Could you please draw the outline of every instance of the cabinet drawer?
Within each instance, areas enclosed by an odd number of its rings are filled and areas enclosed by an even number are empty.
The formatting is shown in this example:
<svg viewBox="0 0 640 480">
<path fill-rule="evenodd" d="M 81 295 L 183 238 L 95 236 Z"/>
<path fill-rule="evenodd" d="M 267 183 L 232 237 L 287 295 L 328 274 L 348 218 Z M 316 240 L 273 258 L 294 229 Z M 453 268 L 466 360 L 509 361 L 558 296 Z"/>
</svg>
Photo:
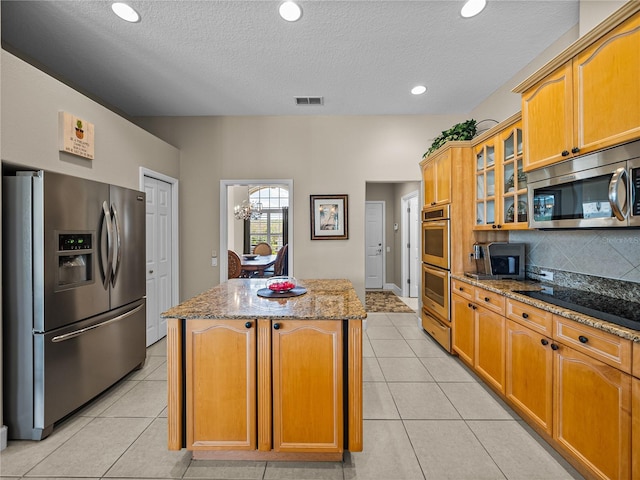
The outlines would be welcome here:
<svg viewBox="0 0 640 480">
<path fill-rule="evenodd" d="M 551 336 L 552 332 L 553 318 L 553 314 L 551 313 L 515 300 L 506 298 L 506 317 L 547 336 Z"/>
<path fill-rule="evenodd" d="M 451 330 L 450 328 L 434 318 L 423 310 L 422 313 L 422 327 L 441 345 L 446 351 L 451 352 Z"/>
<path fill-rule="evenodd" d="M 500 314 L 504 316 L 505 306 L 505 297 L 498 293 L 493 292 L 479 288 L 475 288 L 475 293 L 474 300 L 479 306 L 483 306 Z"/>
<path fill-rule="evenodd" d="M 451 283 L 452 289 L 452 293 L 454 292 L 464 297 L 469 300 L 474 300 L 474 286 L 464 282 L 452 278 Z"/>
<path fill-rule="evenodd" d="M 553 314 L 554 324 L 553 338 L 558 341 L 592 357 L 598 359 L 607 364 L 617 368 L 627 373 L 631 373 L 632 353 L 632 341 L 589 326 L 578 323 L 572 320 L 561 317 Z"/>
</svg>

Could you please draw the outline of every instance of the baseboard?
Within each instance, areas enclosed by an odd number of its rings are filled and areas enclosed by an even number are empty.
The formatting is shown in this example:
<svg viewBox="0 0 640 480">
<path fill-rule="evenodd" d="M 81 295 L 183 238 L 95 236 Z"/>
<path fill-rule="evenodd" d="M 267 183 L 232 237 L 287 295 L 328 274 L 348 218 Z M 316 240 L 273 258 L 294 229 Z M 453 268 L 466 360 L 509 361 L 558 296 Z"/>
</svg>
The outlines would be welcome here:
<svg viewBox="0 0 640 480">
<path fill-rule="evenodd" d="M 7 441 L 8 431 L 7 427 L 3 425 L 0 429 L 0 451 L 6 449 L 7 445 Z"/>
<path fill-rule="evenodd" d="M 399 296 L 402 296 L 402 289 L 401 289 L 396 285 L 392 283 L 388 283 L 383 285 L 384 290 L 390 290 L 394 293 Z"/>
</svg>

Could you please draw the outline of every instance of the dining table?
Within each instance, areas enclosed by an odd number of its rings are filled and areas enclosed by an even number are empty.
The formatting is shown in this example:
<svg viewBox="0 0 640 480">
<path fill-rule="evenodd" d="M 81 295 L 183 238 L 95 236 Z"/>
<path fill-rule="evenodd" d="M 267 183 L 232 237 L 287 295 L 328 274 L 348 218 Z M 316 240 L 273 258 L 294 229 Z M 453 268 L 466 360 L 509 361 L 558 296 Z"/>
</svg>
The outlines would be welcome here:
<svg viewBox="0 0 640 480">
<path fill-rule="evenodd" d="M 273 265 L 275 262 L 277 255 L 273 254 L 271 255 L 241 255 L 241 262 L 242 272 L 241 276 L 246 277 L 263 277 L 265 269 Z"/>
</svg>

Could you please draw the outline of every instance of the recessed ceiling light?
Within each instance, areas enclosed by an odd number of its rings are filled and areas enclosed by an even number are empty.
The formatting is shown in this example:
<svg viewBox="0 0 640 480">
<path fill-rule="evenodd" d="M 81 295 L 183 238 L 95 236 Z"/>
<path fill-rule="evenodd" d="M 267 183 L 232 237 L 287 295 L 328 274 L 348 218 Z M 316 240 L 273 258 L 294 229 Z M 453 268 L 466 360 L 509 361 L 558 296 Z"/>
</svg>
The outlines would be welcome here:
<svg viewBox="0 0 640 480">
<path fill-rule="evenodd" d="M 112 4 L 112 9 L 115 14 L 122 19 L 128 22 L 135 23 L 140 21 L 140 16 L 137 11 L 130 6 L 125 3 L 117 2 Z"/>
<path fill-rule="evenodd" d="M 419 86 L 416 86 L 411 89 L 411 93 L 414 95 L 420 95 L 425 93 L 427 89 L 426 86 L 421 85 L 417 85 Z"/>
<path fill-rule="evenodd" d="M 302 16 L 302 11 L 301 7 L 292 1 L 286 1 L 280 5 L 279 9 L 279 13 L 282 18 L 287 21 L 292 22 L 296 21 Z"/>
<path fill-rule="evenodd" d="M 474 16 L 478 14 L 485 8 L 486 4 L 486 0 L 468 0 L 464 5 L 461 10 L 461 15 L 465 18 L 469 18 Z"/>
</svg>

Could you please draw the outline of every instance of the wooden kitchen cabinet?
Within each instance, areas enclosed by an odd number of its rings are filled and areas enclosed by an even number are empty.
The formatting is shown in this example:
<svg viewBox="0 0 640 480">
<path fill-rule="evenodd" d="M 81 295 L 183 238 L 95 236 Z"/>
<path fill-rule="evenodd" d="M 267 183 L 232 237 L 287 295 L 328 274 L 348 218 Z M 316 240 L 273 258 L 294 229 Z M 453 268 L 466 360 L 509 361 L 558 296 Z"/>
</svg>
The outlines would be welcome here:
<svg viewBox="0 0 640 480">
<path fill-rule="evenodd" d="M 552 421 L 553 351 L 551 347 L 551 339 L 525 326 L 511 320 L 506 321 L 506 339 L 505 396 L 519 408 L 520 412 L 537 424 L 550 435 L 552 434 Z"/>
<path fill-rule="evenodd" d="M 301 320 L 259 321 L 261 328 L 257 328 L 258 321 L 204 319 L 186 321 L 186 412 L 187 448 L 191 450 L 272 450 L 278 452 L 343 452 L 343 361 L 342 320 L 313 321 Z"/>
<path fill-rule="evenodd" d="M 496 228 L 498 220 L 497 213 L 498 204 L 496 193 L 496 186 L 498 182 L 498 174 L 496 166 L 496 138 L 493 137 L 488 140 L 474 147 L 475 193 L 475 204 L 476 220 L 474 229 L 489 228 Z"/>
<path fill-rule="evenodd" d="M 462 282 L 453 283 L 454 291 L 452 297 L 453 348 L 460 358 L 473 367 L 476 372 L 499 391 L 504 393 L 505 368 L 505 334 L 504 297 L 480 288 L 468 287 L 469 292 L 464 294 L 455 288 L 462 286 Z M 473 296 L 473 302 L 470 298 L 469 293 Z"/>
<path fill-rule="evenodd" d="M 273 416 L 274 450 L 281 452 L 293 451 L 300 452 L 343 452 L 343 395 L 342 322 L 337 320 L 313 321 L 282 320 L 273 322 L 272 340 L 273 362 Z"/>
<path fill-rule="evenodd" d="M 203 319 L 186 321 L 185 342 L 186 385 L 186 436 L 187 448 L 191 450 L 253 450 L 257 448 L 256 411 L 256 321 L 241 321 L 230 319 Z"/>
<path fill-rule="evenodd" d="M 637 86 L 640 82 L 640 16 L 637 5 L 630 2 L 625 7 L 582 38 L 542 69 L 542 78 L 537 74 L 516 87 L 514 91 L 522 94 L 522 110 L 524 133 L 524 172 L 553 164 L 569 158 L 630 141 L 640 137 L 640 92 Z M 554 64 L 553 71 L 545 73 Z"/>
<path fill-rule="evenodd" d="M 499 391 L 504 394 L 505 390 L 505 329 L 506 321 L 503 315 L 479 305 L 475 311 L 476 334 L 475 337 L 475 361 L 474 366 L 478 374 L 491 384 Z"/>
<path fill-rule="evenodd" d="M 583 354 L 558 342 L 554 342 L 555 347 L 554 360 L 554 418 L 553 438 L 576 458 L 590 469 L 599 479 L 630 479 L 631 439 L 631 376 L 600 361 Z"/>
<path fill-rule="evenodd" d="M 452 164 L 452 154 L 451 149 L 447 148 L 424 159 L 420 164 L 422 171 L 424 186 L 424 206 L 432 206 L 451 203 L 451 186 Z"/>
<path fill-rule="evenodd" d="M 572 63 L 569 61 L 550 74 L 522 93 L 522 111 L 524 135 L 524 170 L 529 171 L 565 160 L 570 154 L 574 141 L 573 126 Z"/>
<path fill-rule="evenodd" d="M 451 297 L 453 349 L 469 366 L 474 366 L 475 348 L 475 318 L 473 306 L 469 298 L 467 298 L 454 291 Z M 467 288 L 472 289 L 469 285 Z"/>
<path fill-rule="evenodd" d="M 490 130 L 497 132 L 474 147 L 475 159 L 475 185 L 474 190 L 476 221 L 473 230 L 491 230 L 500 229 L 511 230 L 528 228 L 527 190 L 526 175 L 524 168 L 523 158 L 524 154 L 522 125 L 519 112 Z"/>
</svg>

